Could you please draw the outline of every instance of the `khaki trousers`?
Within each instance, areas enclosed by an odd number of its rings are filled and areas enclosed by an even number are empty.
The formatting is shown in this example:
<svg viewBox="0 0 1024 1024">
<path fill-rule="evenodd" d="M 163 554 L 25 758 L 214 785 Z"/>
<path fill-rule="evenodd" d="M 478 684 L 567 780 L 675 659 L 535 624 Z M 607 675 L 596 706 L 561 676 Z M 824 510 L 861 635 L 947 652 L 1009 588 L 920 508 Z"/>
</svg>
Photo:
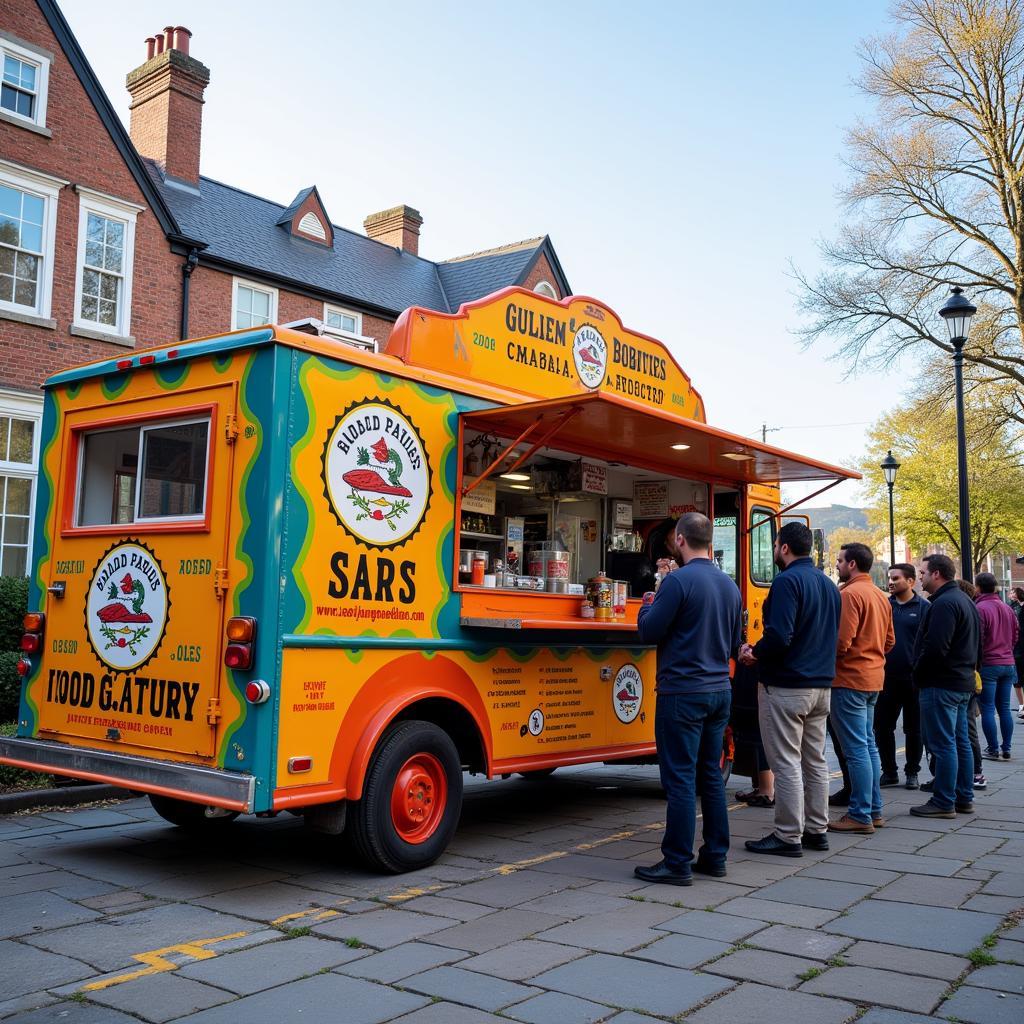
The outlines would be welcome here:
<svg viewBox="0 0 1024 1024">
<path fill-rule="evenodd" d="M 762 740 L 770 767 L 775 776 L 775 834 L 786 843 L 800 844 L 802 833 L 818 834 L 826 832 L 828 825 L 829 774 L 825 754 L 826 719 L 829 712 L 831 692 L 829 688 L 785 688 L 759 684 L 759 718 Z"/>
</svg>

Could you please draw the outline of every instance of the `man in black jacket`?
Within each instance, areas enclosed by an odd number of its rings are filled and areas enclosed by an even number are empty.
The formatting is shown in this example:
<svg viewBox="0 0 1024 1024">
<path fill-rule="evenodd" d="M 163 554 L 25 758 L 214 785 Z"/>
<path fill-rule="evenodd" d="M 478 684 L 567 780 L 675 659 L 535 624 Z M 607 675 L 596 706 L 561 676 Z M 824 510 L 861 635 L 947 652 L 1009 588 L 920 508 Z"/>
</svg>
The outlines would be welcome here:
<svg viewBox="0 0 1024 1024">
<path fill-rule="evenodd" d="M 825 731 L 835 667 L 841 604 L 839 590 L 811 561 L 812 533 L 803 523 L 789 521 L 780 529 L 775 542 L 775 564 L 782 570 L 774 579 L 763 611 L 764 631 L 756 646 L 744 645 L 739 656 L 743 664 L 760 666 L 759 717 L 763 742 L 776 782 L 775 831 L 758 840 L 747 840 L 745 848 L 754 853 L 801 857 L 803 849 L 828 850 L 828 768 L 824 753 Z"/>
<path fill-rule="evenodd" d="M 980 660 L 981 624 L 975 604 L 955 583 L 955 567 L 949 556 L 934 554 L 923 558 L 922 587 L 931 596 L 919 626 L 914 651 L 913 680 L 919 691 L 922 731 L 929 750 L 935 759 L 935 775 L 932 795 L 928 802 L 910 809 L 912 815 L 955 819 L 956 813 L 973 812 L 973 757 L 968 737 L 967 720 L 969 701 L 975 690 L 975 673 Z"/>
</svg>

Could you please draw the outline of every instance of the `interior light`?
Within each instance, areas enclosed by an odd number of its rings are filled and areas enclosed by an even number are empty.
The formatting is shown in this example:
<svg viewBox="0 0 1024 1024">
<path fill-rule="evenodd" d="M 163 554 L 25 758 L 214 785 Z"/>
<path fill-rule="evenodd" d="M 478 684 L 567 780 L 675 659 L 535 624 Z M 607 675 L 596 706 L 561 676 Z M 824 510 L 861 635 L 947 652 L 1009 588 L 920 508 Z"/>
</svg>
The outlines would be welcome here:
<svg viewBox="0 0 1024 1024">
<path fill-rule="evenodd" d="M 507 473 L 505 474 L 500 474 L 500 479 L 523 482 L 531 479 L 529 475 L 518 473 Z"/>
<path fill-rule="evenodd" d="M 723 458 L 729 459 L 735 461 L 751 461 L 755 459 L 755 456 L 749 454 L 737 452 L 730 452 L 726 453 L 723 453 Z"/>
<path fill-rule="evenodd" d="M 681 451 L 684 450 L 688 450 L 691 446 L 687 444 L 681 443 L 671 445 L 672 449 Z"/>
<path fill-rule="evenodd" d="M 526 491 L 532 490 L 532 487 L 524 484 L 512 484 L 510 489 L 524 490 L 528 490 Z"/>
</svg>

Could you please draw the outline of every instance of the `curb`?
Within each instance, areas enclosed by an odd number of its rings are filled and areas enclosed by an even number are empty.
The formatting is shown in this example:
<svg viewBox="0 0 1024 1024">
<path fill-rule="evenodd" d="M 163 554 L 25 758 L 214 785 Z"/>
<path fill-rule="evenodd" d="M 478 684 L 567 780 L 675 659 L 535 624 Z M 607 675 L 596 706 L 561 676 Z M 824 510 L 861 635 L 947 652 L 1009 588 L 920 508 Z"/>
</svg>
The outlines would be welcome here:
<svg viewBox="0 0 1024 1024">
<path fill-rule="evenodd" d="M 35 807 L 52 806 L 70 806 L 102 800 L 126 798 L 131 795 L 129 790 L 108 784 L 92 784 L 80 786 L 38 789 L 0 795 L 0 815 Z"/>
</svg>

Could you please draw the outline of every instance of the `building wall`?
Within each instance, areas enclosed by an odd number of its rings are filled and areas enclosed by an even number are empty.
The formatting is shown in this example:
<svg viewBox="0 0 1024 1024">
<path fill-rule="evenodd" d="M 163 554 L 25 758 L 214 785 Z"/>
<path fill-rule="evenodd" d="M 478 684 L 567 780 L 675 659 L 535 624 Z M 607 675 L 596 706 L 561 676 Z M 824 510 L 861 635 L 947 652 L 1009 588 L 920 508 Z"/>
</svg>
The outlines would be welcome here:
<svg viewBox="0 0 1024 1024">
<path fill-rule="evenodd" d="M 540 282 L 545 281 L 551 284 L 559 298 L 564 298 L 560 291 L 555 274 L 554 274 L 546 256 L 541 254 L 522 286 L 533 291 Z"/>
</svg>

